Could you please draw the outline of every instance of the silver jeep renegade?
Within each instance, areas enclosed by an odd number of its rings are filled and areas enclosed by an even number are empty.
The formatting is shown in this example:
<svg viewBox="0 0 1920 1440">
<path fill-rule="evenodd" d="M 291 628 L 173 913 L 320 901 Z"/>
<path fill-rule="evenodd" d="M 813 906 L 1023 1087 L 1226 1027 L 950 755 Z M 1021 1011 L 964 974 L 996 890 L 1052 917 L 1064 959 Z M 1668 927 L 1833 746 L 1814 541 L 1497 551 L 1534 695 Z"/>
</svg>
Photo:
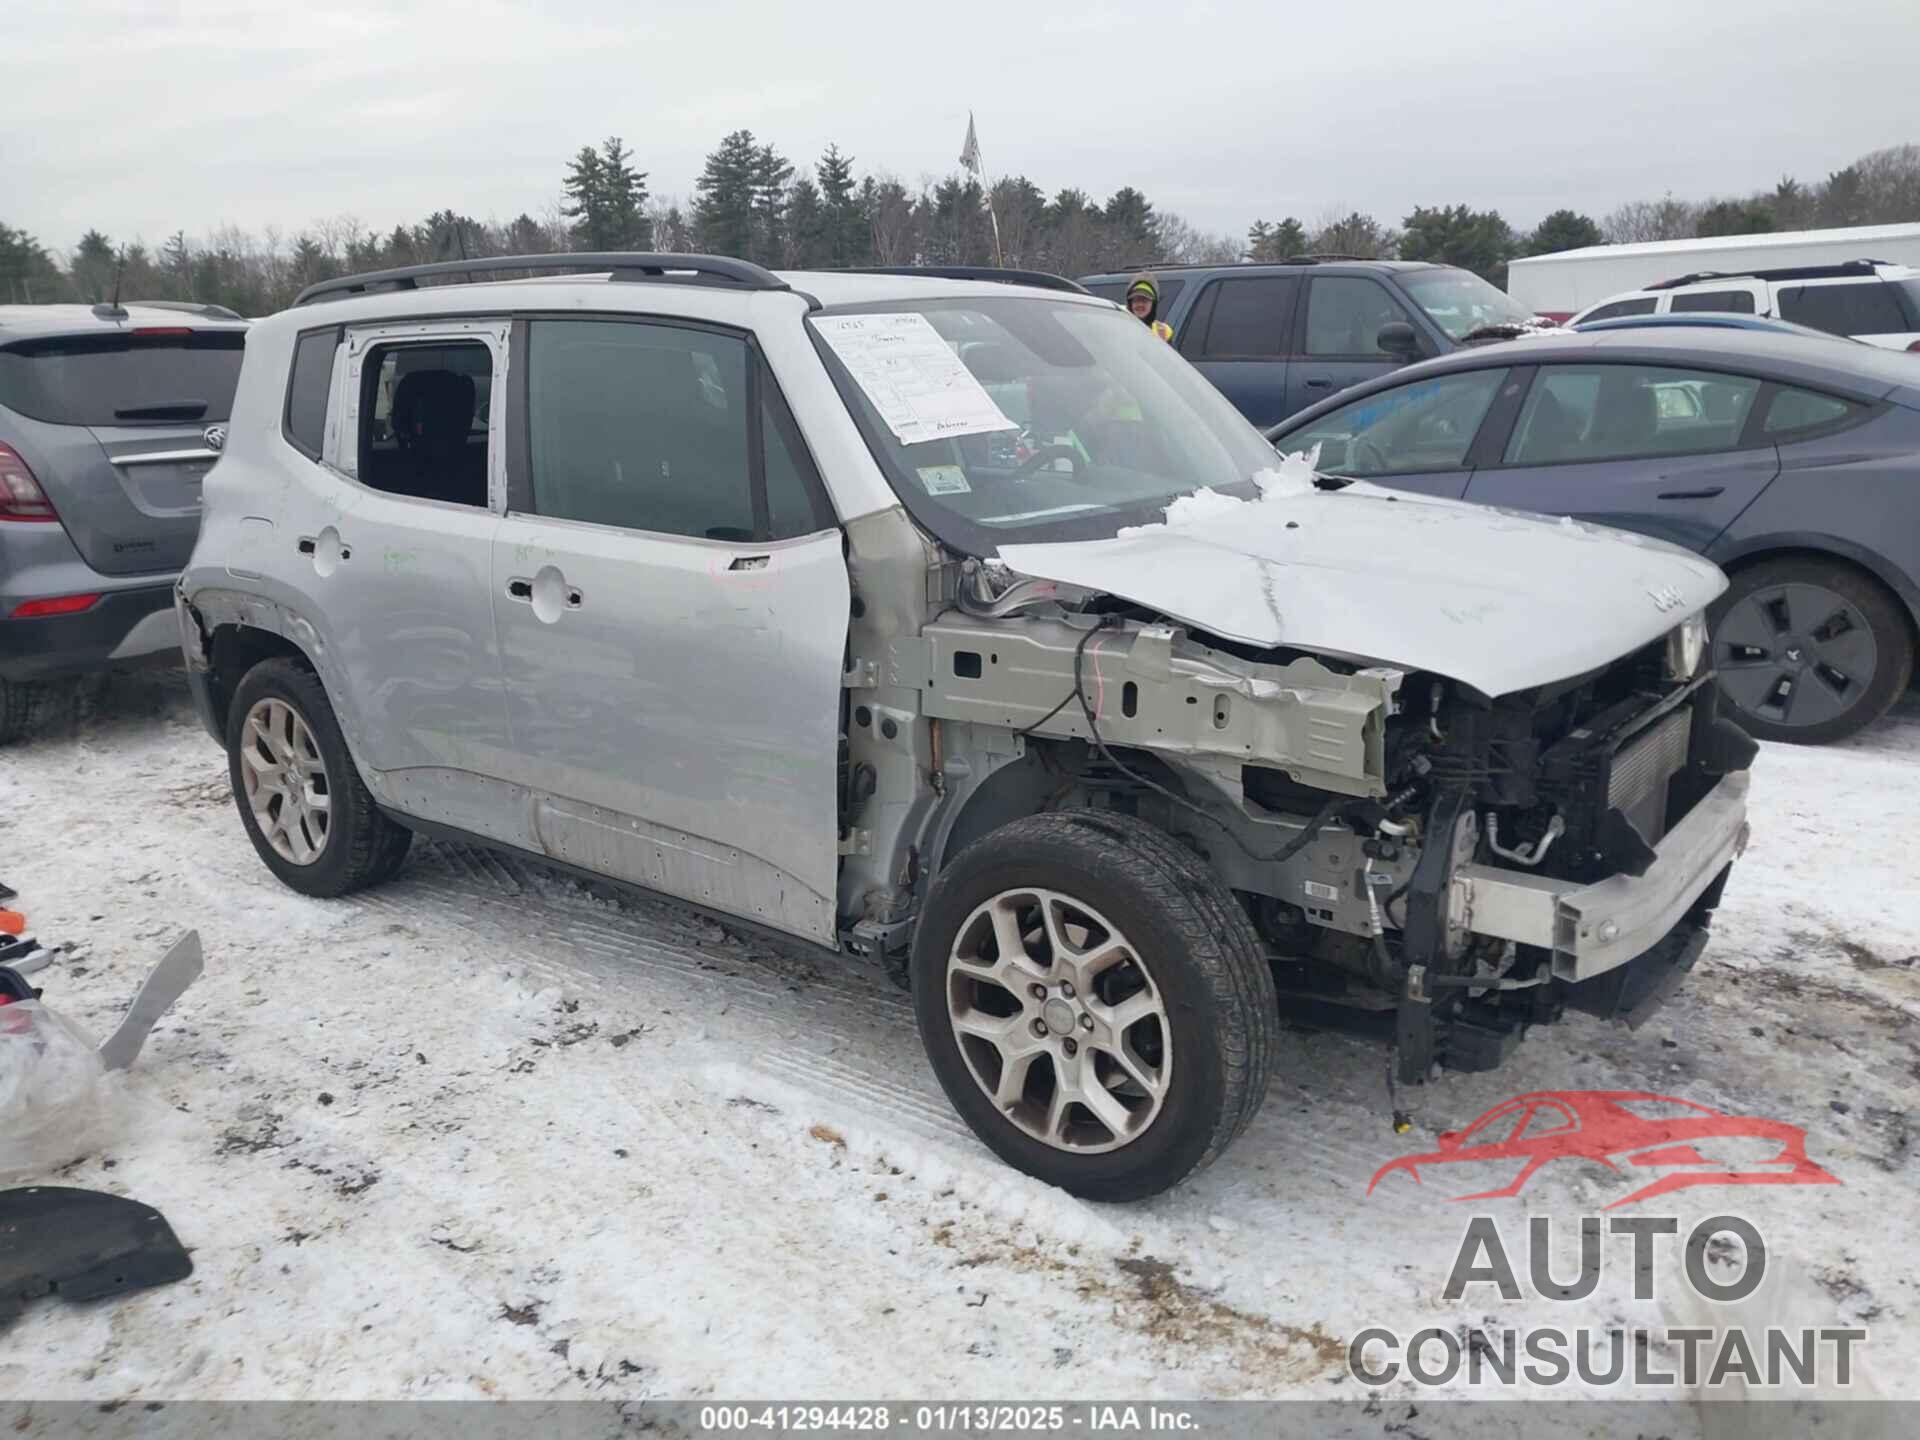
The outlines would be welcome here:
<svg viewBox="0 0 1920 1440">
<path fill-rule="evenodd" d="M 1078 1195 L 1119 1200 L 1158 1192 L 1217 1156 L 1258 1110 L 1288 1010 L 1373 1023 L 1404 1082 L 1498 1065 L 1528 1028 L 1577 1009 L 1636 1024 L 1693 965 L 1745 831 L 1749 739 L 1716 714 L 1700 614 L 1726 584 L 1714 565 L 1659 542 L 1315 476 L 1307 457 L 1280 457 L 1188 363 L 1120 309 L 1054 277 L 966 272 L 777 274 L 719 257 L 615 254 L 458 262 L 324 282 L 251 330 L 225 452 L 204 481 L 204 529 L 177 591 L 183 641 L 203 721 L 227 749 L 238 812 L 265 865 L 303 894 L 336 895 L 393 877 L 415 832 L 509 849 L 882 965 L 911 990 L 929 1060 L 955 1107 L 999 1156 Z"/>
</svg>

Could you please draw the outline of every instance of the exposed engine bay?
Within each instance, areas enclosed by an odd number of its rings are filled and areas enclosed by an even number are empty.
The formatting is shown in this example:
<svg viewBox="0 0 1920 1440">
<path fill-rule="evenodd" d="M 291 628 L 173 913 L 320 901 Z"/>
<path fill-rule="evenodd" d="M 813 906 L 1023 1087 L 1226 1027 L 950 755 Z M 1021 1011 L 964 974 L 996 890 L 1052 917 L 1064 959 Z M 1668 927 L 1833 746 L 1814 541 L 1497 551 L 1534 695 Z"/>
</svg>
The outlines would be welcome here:
<svg viewBox="0 0 1920 1440">
<path fill-rule="evenodd" d="M 1745 774 L 1754 743 L 1719 715 L 1693 622 L 1597 671 L 1495 698 L 1444 675 L 1226 640 L 1111 595 L 987 573 L 971 561 L 955 601 L 889 660 L 897 681 L 914 684 L 932 728 L 936 791 L 923 847 L 948 854 L 1012 815 L 1079 806 L 1132 812 L 1187 842 L 1242 899 L 1267 946 L 1284 1003 L 1392 1032 L 1399 1080 L 1418 1083 L 1441 1066 L 1475 1071 L 1499 1064 L 1530 1025 L 1552 1021 L 1570 1007 L 1637 1024 L 1697 960 L 1730 863 L 1744 843 Z M 873 783 L 856 768 L 845 782 L 852 836 Z"/>
</svg>

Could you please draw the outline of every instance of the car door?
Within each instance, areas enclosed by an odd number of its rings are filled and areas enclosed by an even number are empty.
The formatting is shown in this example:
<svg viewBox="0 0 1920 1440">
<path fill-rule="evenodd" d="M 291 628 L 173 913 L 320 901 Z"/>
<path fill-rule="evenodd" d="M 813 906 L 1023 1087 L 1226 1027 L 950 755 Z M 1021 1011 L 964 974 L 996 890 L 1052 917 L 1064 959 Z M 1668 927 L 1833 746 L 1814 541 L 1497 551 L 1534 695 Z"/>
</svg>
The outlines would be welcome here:
<svg viewBox="0 0 1920 1440">
<path fill-rule="evenodd" d="M 1388 353 L 1377 344 L 1380 329 L 1391 322 L 1405 323 L 1420 335 L 1422 328 L 1387 286 L 1365 275 L 1314 275 L 1308 280 L 1294 359 L 1289 372 L 1289 413 L 1297 412 L 1351 386 L 1389 372 L 1405 362 L 1403 357 Z"/>
<path fill-rule="evenodd" d="M 1381 389 L 1305 421 L 1272 441 L 1281 452 L 1320 450 L 1318 469 L 1323 473 L 1369 480 L 1385 486 L 1456 499 L 1466 493 L 1471 475 L 1475 441 L 1503 396 L 1510 405 L 1522 388 L 1516 372 L 1495 365 L 1484 369 L 1448 372 Z"/>
<path fill-rule="evenodd" d="M 524 378 L 516 409 L 510 506 L 495 543 L 492 598 L 512 733 L 515 782 L 526 789 L 535 845 L 556 859 L 832 944 L 838 837 L 836 767 L 849 587 L 840 536 L 801 438 L 762 358 L 746 333 L 677 319 L 533 318 L 518 331 Z"/>
<path fill-rule="evenodd" d="M 317 328 L 297 338 L 282 434 L 305 458 L 307 484 L 290 488 L 273 539 L 307 591 L 332 664 L 343 677 L 342 716 L 383 801 L 408 814 L 491 838 L 511 840 L 514 832 L 495 800 L 495 780 L 509 748 L 490 593 L 492 544 L 504 495 L 499 398 L 504 392 L 508 322 L 498 318 Z M 436 404 L 415 403 L 435 390 Z"/>
<path fill-rule="evenodd" d="M 1300 281 L 1295 274 L 1276 274 L 1215 279 L 1200 292 L 1174 341 L 1181 351 L 1256 427 L 1271 426 L 1301 407 L 1288 401 L 1289 348 Z"/>
<path fill-rule="evenodd" d="M 1475 470 L 1465 497 L 1478 503 L 1571 516 L 1651 535 L 1703 552 L 1779 473 L 1777 452 L 1751 424 L 1759 379 L 1725 372 L 1621 363 L 1539 366 L 1503 447 Z"/>
</svg>

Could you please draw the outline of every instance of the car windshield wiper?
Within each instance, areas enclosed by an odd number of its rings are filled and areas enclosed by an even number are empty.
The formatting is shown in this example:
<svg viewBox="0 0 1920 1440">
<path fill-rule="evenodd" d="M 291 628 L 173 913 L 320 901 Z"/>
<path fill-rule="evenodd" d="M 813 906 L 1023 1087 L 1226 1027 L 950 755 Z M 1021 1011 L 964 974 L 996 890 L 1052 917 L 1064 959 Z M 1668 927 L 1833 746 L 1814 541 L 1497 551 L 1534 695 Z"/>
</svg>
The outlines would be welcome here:
<svg viewBox="0 0 1920 1440">
<path fill-rule="evenodd" d="M 203 417 L 207 410 L 207 402 L 198 400 L 182 400 L 149 405 L 114 409 L 114 418 L 123 420 L 196 419 Z"/>
</svg>

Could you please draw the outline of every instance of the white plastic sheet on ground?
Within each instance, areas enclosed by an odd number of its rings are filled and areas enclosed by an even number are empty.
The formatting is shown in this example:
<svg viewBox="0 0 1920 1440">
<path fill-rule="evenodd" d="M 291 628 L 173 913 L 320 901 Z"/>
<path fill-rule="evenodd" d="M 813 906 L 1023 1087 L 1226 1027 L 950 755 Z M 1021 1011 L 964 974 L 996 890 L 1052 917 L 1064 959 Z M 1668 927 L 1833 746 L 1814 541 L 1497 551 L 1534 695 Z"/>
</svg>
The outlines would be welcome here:
<svg viewBox="0 0 1920 1440">
<path fill-rule="evenodd" d="M 94 1043 L 78 1026 L 36 1000 L 0 1006 L 0 1183 L 44 1174 L 86 1153 L 107 1123 L 114 1092 Z"/>
</svg>

